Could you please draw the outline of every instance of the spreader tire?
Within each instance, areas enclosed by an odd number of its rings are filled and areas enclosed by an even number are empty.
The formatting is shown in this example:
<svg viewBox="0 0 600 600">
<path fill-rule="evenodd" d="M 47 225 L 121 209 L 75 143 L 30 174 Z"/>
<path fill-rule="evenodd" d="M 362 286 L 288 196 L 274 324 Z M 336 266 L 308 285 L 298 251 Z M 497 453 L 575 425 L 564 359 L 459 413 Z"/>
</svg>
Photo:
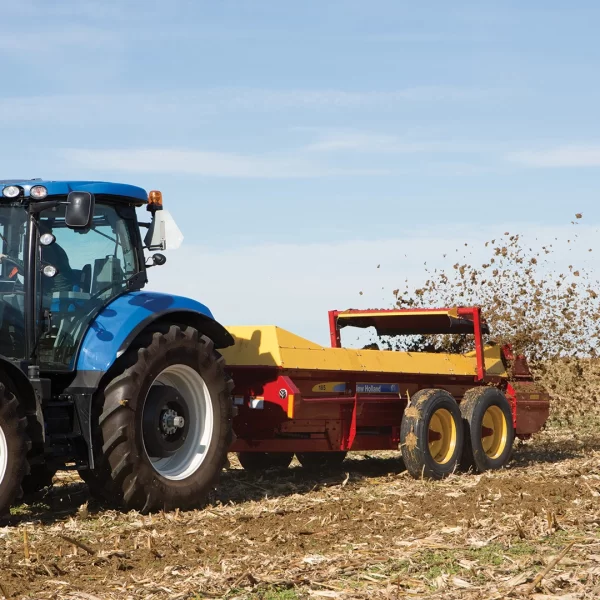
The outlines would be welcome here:
<svg viewBox="0 0 600 600">
<path fill-rule="evenodd" d="M 30 472 L 23 480 L 22 484 L 22 488 L 25 495 L 31 495 L 51 485 L 57 470 L 58 469 L 50 467 L 46 464 L 36 464 L 31 465 Z"/>
<path fill-rule="evenodd" d="M 461 467 L 465 470 L 474 469 L 479 472 L 503 468 L 510 461 L 515 434 L 511 409 L 503 392 L 495 387 L 482 387 L 471 389 L 466 392 L 460 405 L 465 431 L 465 440 L 461 462 Z"/>
<path fill-rule="evenodd" d="M 400 436 L 402 457 L 408 472 L 415 478 L 441 479 L 454 472 L 458 465 L 462 453 L 463 439 L 463 430 L 460 409 L 454 398 L 447 391 L 439 389 L 425 389 L 416 393 L 405 410 L 402 420 Z"/>
<path fill-rule="evenodd" d="M 231 438 L 232 407 L 229 396 L 233 383 L 224 370 L 224 361 L 214 349 L 213 342 L 190 327 L 166 326 L 161 330 L 150 333 L 129 350 L 121 363 L 130 365 L 106 384 L 98 422 L 101 432 L 101 448 L 94 471 L 81 473 L 93 492 L 128 508 L 145 512 L 195 507 L 201 504 L 214 484 L 225 462 Z"/>
<path fill-rule="evenodd" d="M 27 420 L 17 398 L 4 384 L 0 382 L 0 515 L 6 513 L 13 502 L 22 496 L 22 481 L 29 472 L 29 464 L 26 456 L 31 447 L 31 443 L 26 433 Z"/>
<path fill-rule="evenodd" d="M 345 451 L 333 451 L 329 452 L 310 452 L 296 453 L 296 456 L 302 467 L 308 470 L 322 470 L 335 469 L 340 467 L 345 459 L 347 454 Z"/>
<path fill-rule="evenodd" d="M 255 473 L 273 469 L 284 469 L 288 468 L 293 458 L 293 453 L 275 452 L 238 452 L 237 457 L 244 470 Z"/>
</svg>

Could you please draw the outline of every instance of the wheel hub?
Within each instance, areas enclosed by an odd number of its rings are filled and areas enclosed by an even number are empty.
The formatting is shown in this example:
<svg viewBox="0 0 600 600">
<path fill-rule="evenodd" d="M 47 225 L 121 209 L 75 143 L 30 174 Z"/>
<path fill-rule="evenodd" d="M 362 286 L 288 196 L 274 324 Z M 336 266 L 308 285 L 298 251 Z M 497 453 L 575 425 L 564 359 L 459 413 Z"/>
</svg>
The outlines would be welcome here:
<svg viewBox="0 0 600 600">
<path fill-rule="evenodd" d="M 166 480 L 177 481 L 184 480 L 196 473 L 206 458 L 211 454 L 213 435 L 220 430 L 213 411 L 213 401 L 210 390 L 197 368 L 181 363 L 174 363 L 163 369 L 156 377 L 147 394 L 142 412 L 143 444 L 148 460 L 157 474 Z"/>
<path fill-rule="evenodd" d="M 497 406 L 493 405 L 488 408 L 485 413 L 483 418 L 481 432 L 481 440 L 483 449 L 487 456 L 492 459 L 498 458 L 504 451 L 507 444 L 508 432 L 508 426 L 503 411 Z"/>
<path fill-rule="evenodd" d="M 171 408 L 164 411 L 160 420 L 162 431 L 165 435 L 172 435 L 176 433 L 178 429 L 184 428 L 185 422 L 184 417 L 178 415 L 178 413 L 173 409 Z"/>
<path fill-rule="evenodd" d="M 454 421 L 450 412 L 444 408 L 440 408 L 433 413 L 429 424 L 428 437 L 428 445 L 431 456 L 436 463 L 441 464 L 446 464 L 453 456 L 456 444 L 456 429 Z"/>
<path fill-rule="evenodd" d="M 156 458 L 163 458 L 171 456 L 183 446 L 188 432 L 189 419 L 187 405 L 185 401 L 175 388 L 168 385 L 154 385 L 149 391 L 144 408 L 143 415 L 144 442 L 149 455 Z"/>
</svg>

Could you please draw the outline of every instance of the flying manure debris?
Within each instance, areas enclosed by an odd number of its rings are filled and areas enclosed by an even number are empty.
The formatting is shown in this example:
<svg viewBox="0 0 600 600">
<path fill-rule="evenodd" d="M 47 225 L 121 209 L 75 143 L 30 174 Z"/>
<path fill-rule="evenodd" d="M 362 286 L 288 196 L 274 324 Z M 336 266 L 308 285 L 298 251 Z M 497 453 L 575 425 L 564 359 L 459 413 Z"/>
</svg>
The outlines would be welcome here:
<svg viewBox="0 0 600 600">
<path fill-rule="evenodd" d="M 501 238 L 486 242 L 484 246 L 488 258 L 477 265 L 464 257 L 448 269 L 426 270 L 427 279 L 423 285 L 415 289 L 406 284 L 403 289 L 394 290 L 396 305 L 401 308 L 467 305 L 483 306 L 490 329 L 489 340 L 501 344 L 510 344 L 516 354 L 525 354 L 536 379 L 552 394 L 551 418 L 555 424 L 571 424 L 591 414 L 600 415 L 600 283 L 594 273 L 581 266 L 570 265 L 564 269 L 558 267 L 564 257 L 559 240 L 552 244 L 541 245 L 539 241 L 525 243 L 521 235 L 505 232 Z M 433 336 L 421 335 L 408 338 L 382 338 L 379 343 L 388 349 L 429 351 L 434 352 L 465 351 L 474 341 L 463 336 Z M 577 243 L 578 235 L 568 237 L 569 248 Z M 574 224 L 578 226 L 583 215 L 577 212 Z"/>
</svg>

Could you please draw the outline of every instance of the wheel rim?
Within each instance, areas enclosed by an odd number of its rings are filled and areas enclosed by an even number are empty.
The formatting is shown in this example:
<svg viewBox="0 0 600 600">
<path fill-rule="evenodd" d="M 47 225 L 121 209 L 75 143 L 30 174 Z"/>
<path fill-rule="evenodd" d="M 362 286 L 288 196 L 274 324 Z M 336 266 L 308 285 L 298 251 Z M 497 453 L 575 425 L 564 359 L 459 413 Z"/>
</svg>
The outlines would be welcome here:
<svg viewBox="0 0 600 600">
<path fill-rule="evenodd" d="M 481 432 L 481 441 L 483 449 L 487 456 L 492 459 L 498 458 L 503 452 L 506 447 L 507 442 L 508 430 L 507 422 L 504 414 L 498 406 L 490 406 L 486 411 L 483 418 Z"/>
<path fill-rule="evenodd" d="M 183 480 L 195 473 L 205 459 L 212 439 L 214 418 L 212 404 L 209 390 L 200 374 L 188 365 L 177 364 L 168 367 L 160 373 L 153 383 L 149 392 L 156 392 L 157 386 L 167 386 L 176 390 L 181 403 L 185 403 L 185 410 L 178 411 L 172 402 L 165 403 L 164 410 L 158 413 L 154 411 L 151 417 L 156 416 L 155 428 L 168 440 L 168 436 L 176 435 L 178 427 L 182 429 L 181 438 L 178 443 L 164 446 L 176 449 L 161 454 L 157 449 L 155 439 L 147 439 L 146 422 L 146 412 L 149 402 L 145 402 L 143 419 L 144 423 L 143 431 L 144 449 L 154 469 L 163 477 L 170 480 Z M 185 419 L 181 413 L 185 413 Z"/>
<path fill-rule="evenodd" d="M 6 473 L 8 462 L 8 448 L 7 444 L 6 437 L 2 428 L 0 426 L 0 483 L 3 481 Z"/>
<path fill-rule="evenodd" d="M 452 459 L 456 446 L 456 437 L 457 439 L 456 425 L 452 415 L 447 409 L 441 408 L 435 411 L 431 417 L 429 424 L 428 435 L 428 445 L 431 456 L 436 463 L 441 464 L 446 464 Z"/>
</svg>

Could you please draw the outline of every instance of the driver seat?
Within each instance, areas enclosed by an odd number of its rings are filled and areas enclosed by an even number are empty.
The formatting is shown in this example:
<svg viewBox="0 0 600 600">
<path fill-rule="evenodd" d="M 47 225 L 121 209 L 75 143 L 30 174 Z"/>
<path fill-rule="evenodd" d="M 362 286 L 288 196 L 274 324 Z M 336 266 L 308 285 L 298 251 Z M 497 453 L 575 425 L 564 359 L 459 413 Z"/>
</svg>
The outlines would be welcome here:
<svg viewBox="0 0 600 600">
<path fill-rule="evenodd" d="M 113 293 L 122 289 L 123 273 L 120 259 L 110 254 L 104 258 L 95 260 L 94 269 L 90 292 L 93 295 L 100 292 L 104 289 L 108 289 L 113 288 Z"/>
</svg>

